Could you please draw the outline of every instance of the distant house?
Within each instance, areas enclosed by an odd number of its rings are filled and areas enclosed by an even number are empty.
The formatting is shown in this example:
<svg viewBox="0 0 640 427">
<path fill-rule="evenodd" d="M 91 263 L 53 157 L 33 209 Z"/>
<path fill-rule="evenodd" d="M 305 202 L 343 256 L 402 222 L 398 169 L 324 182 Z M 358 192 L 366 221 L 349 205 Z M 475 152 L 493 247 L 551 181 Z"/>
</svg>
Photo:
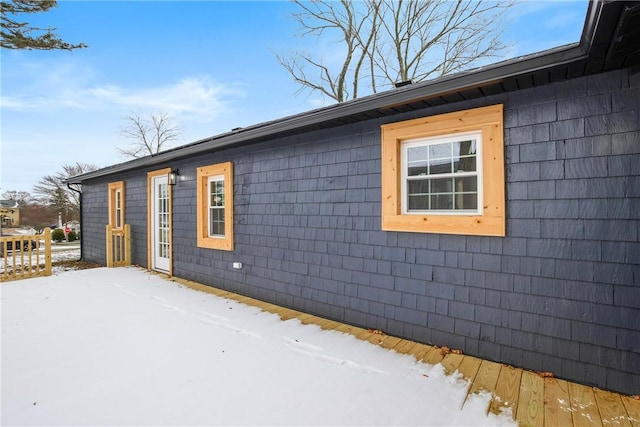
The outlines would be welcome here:
<svg viewBox="0 0 640 427">
<path fill-rule="evenodd" d="M 70 178 L 69 183 L 82 185 L 82 232 L 84 259 L 105 263 L 105 225 L 131 225 L 134 264 L 322 316 L 419 341 L 460 349 L 465 353 L 534 370 L 552 371 L 559 377 L 622 392 L 640 393 L 640 3 L 598 1 L 590 3 L 581 42 L 233 131 L 161 153 Z"/>
<path fill-rule="evenodd" d="M 20 208 L 15 200 L 0 200 L 0 222 L 2 227 L 16 227 L 20 225 Z"/>
</svg>

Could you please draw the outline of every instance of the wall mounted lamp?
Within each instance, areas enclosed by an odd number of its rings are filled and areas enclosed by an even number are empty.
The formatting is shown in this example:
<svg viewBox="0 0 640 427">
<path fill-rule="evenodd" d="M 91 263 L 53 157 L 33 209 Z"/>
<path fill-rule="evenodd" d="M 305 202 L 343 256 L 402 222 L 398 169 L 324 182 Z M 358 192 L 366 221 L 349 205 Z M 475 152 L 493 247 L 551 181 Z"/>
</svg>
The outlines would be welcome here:
<svg viewBox="0 0 640 427">
<path fill-rule="evenodd" d="M 178 169 L 171 169 L 171 170 L 168 174 L 168 179 L 169 185 L 174 186 L 177 182 L 177 177 L 179 176 L 179 172 Z"/>
</svg>

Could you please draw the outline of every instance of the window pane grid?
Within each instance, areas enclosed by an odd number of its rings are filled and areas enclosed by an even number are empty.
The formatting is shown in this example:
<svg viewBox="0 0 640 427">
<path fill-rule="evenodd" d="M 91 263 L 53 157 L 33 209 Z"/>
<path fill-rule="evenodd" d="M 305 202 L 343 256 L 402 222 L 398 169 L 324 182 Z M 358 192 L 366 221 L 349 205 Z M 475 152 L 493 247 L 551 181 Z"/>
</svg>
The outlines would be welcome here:
<svg viewBox="0 0 640 427">
<path fill-rule="evenodd" d="M 122 224 L 121 223 L 121 191 L 117 190 L 116 189 L 115 196 L 115 224 L 116 228 L 120 228 Z"/>
<path fill-rule="evenodd" d="M 157 184 L 157 200 L 156 198 L 157 208 L 156 224 L 157 232 L 157 256 L 164 258 L 170 258 L 169 227 L 169 199 L 168 184 L 162 183 Z"/>
<path fill-rule="evenodd" d="M 477 150 L 479 146 L 479 135 L 468 135 L 466 136 L 445 136 L 435 141 L 415 141 L 406 143 L 403 152 L 404 164 L 403 168 L 405 200 L 404 211 L 417 213 L 424 212 L 438 213 L 438 211 L 450 213 L 467 213 L 478 210 L 480 194 L 478 190 L 479 174 L 476 167 L 477 163 Z"/>
<path fill-rule="evenodd" d="M 209 179 L 209 195 L 208 199 L 209 227 L 209 237 L 225 237 L 225 206 L 224 179 L 221 177 L 214 177 Z"/>
</svg>

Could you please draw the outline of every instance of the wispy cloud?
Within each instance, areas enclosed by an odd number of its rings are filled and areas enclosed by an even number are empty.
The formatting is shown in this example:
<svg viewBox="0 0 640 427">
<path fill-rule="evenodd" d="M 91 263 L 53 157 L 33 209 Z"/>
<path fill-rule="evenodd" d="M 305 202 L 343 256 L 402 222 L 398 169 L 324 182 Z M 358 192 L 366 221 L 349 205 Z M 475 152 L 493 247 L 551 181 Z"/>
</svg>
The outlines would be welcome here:
<svg viewBox="0 0 640 427">
<path fill-rule="evenodd" d="M 126 112 L 134 110 L 152 113 L 164 112 L 192 120 L 207 122 L 213 120 L 224 111 L 230 108 L 234 101 L 246 97 L 241 84 L 220 84 L 209 76 L 191 76 L 157 85 L 129 87 L 109 83 L 95 82 L 96 78 L 88 77 L 91 73 L 86 70 L 71 69 L 67 66 L 61 66 L 55 69 L 39 75 L 37 79 L 31 79 L 29 84 L 19 88 L 4 88 L 0 103 L 1 109 L 9 111 L 32 112 L 59 111 L 67 109 L 104 111 L 117 109 Z M 79 79 L 75 76 L 84 76 Z"/>
<path fill-rule="evenodd" d="M 187 116 L 191 119 L 207 121 L 223 112 L 234 99 L 246 96 L 239 86 L 228 86 L 213 82 L 209 77 L 188 77 L 166 85 L 154 87 L 140 88 L 126 88 L 115 85 L 108 85 L 92 87 L 85 90 L 85 94 L 88 98 L 92 98 L 101 103 L 116 105 L 129 110 L 148 110 L 152 112 L 165 112 L 177 116 Z"/>
</svg>

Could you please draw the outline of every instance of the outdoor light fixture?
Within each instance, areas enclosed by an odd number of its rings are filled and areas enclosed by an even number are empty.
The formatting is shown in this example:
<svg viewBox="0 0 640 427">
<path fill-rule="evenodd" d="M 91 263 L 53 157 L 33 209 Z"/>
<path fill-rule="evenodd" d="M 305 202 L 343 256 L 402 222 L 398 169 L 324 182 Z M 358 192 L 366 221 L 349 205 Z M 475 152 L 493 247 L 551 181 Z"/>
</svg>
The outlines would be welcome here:
<svg viewBox="0 0 640 427">
<path fill-rule="evenodd" d="M 172 169 L 168 174 L 168 179 L 169 185 L 174 186 L 177 182 L 177 178 L 179 175 L 179 173 L 177 169 Z"/>
</svg>

